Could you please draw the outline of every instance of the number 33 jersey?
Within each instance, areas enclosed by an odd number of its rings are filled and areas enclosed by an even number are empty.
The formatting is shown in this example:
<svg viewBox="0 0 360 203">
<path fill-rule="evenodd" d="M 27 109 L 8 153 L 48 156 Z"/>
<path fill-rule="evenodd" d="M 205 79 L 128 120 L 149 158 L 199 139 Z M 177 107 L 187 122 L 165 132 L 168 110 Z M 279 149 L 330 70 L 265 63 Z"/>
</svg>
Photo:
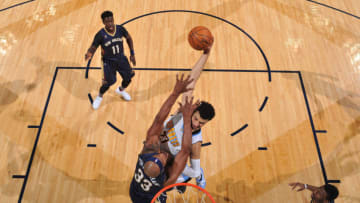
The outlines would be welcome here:
<svg viewBox="0 0 360 203">
<path fill-rule="evenodd" d="M 156 193 L 162 189 L 166 178 L 166 176 L 164 168 L 159 160 L 152 156 L 158 153 L 152 153 L 148 154 L 139 154 L 138 161 L 136 166 L 135 173 L 130 186 L 130 197 L 134 203 L 144 203 L 151 202 L 152 198 L 156 195 Z M 145 174 L 144 170 L 144 166 L 147 161 L 152 161 L 160 167 L 160 175 L 155 178 L 150 177 Z"/>
</svg>

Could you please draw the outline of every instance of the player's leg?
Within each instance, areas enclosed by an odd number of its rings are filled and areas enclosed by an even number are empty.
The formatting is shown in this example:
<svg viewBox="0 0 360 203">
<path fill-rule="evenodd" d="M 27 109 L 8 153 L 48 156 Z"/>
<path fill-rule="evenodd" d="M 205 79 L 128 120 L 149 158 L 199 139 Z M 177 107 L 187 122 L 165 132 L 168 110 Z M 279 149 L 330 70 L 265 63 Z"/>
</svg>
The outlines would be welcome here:
<svg viewBox="0 0 360 203">
<path fill-rule="evenodd" d="M 196 184 L 200 187 L 204 189 L 205 189 L 206 184 L 206 180 L 204 174 L 204 172 L 202 168 L 199 169 L 201 169 L 201 173 L 199 177 L 196 178 Z M 181 174 L 176 181 L 176 183 L 185 183 L 189 182 L 192 178 L 188 176 L 184 175 L 186 174 Z M 186 186 L 178 186 L 176 187 L 179 193 L 184 193 L 186 189 Z"/>
<path fill-rule="evenodd" d="M 134 77 L 135 73 L 130 66 L 128 59 L 124 56 L 121 60 L 117 69 L 120 74 L 122 78 L 122 84 L 115 90 L 117 94 L 119 94 L 124 100 L 128 101 L 132 100 L 131 99 L 130 95 L 124 90 L 130 85 L 132 77 Z"/>
<path fill-rule="evenodd" d="M 115 69 L 110 66 L 112 65 L 107 62 L 103 62 L 103 76 L 102 85 L 99 90 L 99 94 L 94 101 L 92 107 L 93 105 L 93 109 L 98 109 L 101 103 L 103 95 L 110 87 L 112 85 L 116 82 L 116 73 Z"/>
<path fill-rule="evenodd" d="M 196 182 L 198 186 L 204 189 L 206 186 L 206 180 L 204 174 L 203 168 L 201 168 L 201 174 L 197 179 L 196 177 Z"/>
<path fill-rule="evenodd" d="M 176 183 L 185 183 L 189 182 L 192 178 L 183 174 L 181 174 L 176 181 Z M 177 191 L 180 193 L 185 193 L 186 189 L 186 186 L 176 186 Z"/>
<path fill-rule="evenodd" d="M 166 203 L 167 197 L 167 196 L 166 192 L 164 192 L 156 199 L 155 203 Z"/>
</svg>

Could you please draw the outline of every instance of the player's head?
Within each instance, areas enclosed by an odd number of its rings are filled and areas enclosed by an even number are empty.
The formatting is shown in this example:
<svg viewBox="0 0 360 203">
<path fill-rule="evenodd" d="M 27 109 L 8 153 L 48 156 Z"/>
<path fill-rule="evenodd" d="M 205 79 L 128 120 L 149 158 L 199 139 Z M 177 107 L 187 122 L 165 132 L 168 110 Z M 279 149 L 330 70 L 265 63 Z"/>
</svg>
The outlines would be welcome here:
<svg viewBox="0 0 360 203">
<path fill-rule="evenodd" d="M 337 188 L 334 186 L 330 184 L 325 184 L 327 185 L 324 185 L 314 191 L 313 192 L 311 196 L 313 200 L 324 201 L 324 200 L 328 200 L 330 201 L 336 199 L 339 193 Z"/>
<path fill-rule="evenodd" d="M 198 130 L 203 126 L 209 121 L 212 120 L 215 115 L 215 111 L 213 107 L 210 103 L 203 101 L 202 101 L 199 106 L 195 109 L 193 115 L 192 114 L 191 124 L 192 130 Z"/>
<path fill-rule="evenodd" d="M 144 171 L 146 175 L 151 177 L 154 178 L 158 176 L 163 169 L 167 163 L 167 162 L 169 155 L 169 154 L 165 152 L 161 152 L 153 156 L 155 159 L 151 161 L 147 161 L 144 165 Z"/>
<path fill-rule="evenodd" d="M 113 13 L 110 11 L 104 11 L 101 15 L 102 20 L 104 25 L 105 25 L 105 29 L 111 32 L 113 32 L 115 27 L 114 22 Z"/>
</svg>

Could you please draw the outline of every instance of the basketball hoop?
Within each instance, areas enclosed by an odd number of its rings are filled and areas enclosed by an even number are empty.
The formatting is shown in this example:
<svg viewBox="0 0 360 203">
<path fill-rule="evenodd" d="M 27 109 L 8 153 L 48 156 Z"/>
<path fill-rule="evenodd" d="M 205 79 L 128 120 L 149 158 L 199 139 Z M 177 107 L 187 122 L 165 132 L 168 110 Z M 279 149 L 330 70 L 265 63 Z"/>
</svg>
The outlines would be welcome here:
<svg viewBox="0 0 360 203">
<path fill-rule="evenodd" d="M 176 183 L 163 188 L 155 195 L 151 202 L 152 203 L 156 203 L 161 194 L 165 191 L 169 190 L 166 195 L 167 195 L 167 203 L 183 203 L 187 202 L 188 203 L 192 202 L 205 203 L 215 203 L 215 202 L 211 195 L 204 189 L 196 185 L 189 183 Z M 175 188 L 178 187 L 181 186 L 185 186 L 187 187 L 185 192 L 183 193 L 177 192 L 179 191 Z"/>
</svg>

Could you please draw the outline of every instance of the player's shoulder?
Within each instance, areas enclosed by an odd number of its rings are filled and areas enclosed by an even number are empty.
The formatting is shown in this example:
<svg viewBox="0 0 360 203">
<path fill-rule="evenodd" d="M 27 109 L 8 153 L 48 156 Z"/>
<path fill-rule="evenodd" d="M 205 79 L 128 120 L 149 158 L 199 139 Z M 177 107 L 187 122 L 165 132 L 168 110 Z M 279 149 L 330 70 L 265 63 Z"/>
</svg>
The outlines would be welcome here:
<svg viewBox="0 0 360 203">
<path fill-rule="evenodd" d="M 96 36 L 102 36 L 102 33 L 106 32 L 105 31 L 104 27 L 103 29 L 102 27 L 96 34 Z"/>
<path fill-rule="evenodd" d="M 200 143 L 201 144 L 203 140 L 202 136 L 201 129 L 198 130 L 192 133 L 192 143 L 193 145 L 197 143 Z"/>
<path fill-rule="evenodd" d="M 183 116 L 182 112 L 179 112 L 172 117 L 172 118 L 176 123 L 180 121 L 181 122 L 183 122 Z"/>
<path fill-rule="evenodd" d="M 195 136 L 201 136 L 202 134 L 202 133 L 201 129 L 199 129 L 193 132 L 192 133 L 193 138 Z"/>
<path fill-rule="evenodd" d="M 120 33 L 124 36 L 126 37 L 128 34 L 128 32 L 124 26 L 120 25 L 116 25 L 117 32 L 118 30 L 119 32 Z"/>
<path fill-rule="evenodd" d="M 143 144 L 144 144 L 141 154 L 140 152 L 141 157 L 146 157 L 150 155 L 148 154 L 152 154 L 158 152 L 160 149 L 160 143 L 158 139 L 160 138 L 154 136 L 153 139 L 144 141 Z M 158 140 L 153 140 L 156 139 Z"/>
<path fill-rule="evenodd" d="M 126 30 L 126 28 L 124 26 L 116 24 L 116 29 L 121 30 Z"/>
<path fill-rule="evenodd" d="M 105 32 L 105 27 L 103 27 L 100 29 L 99 30 L 97 33 L 100 33 Z"/>
</svg>

